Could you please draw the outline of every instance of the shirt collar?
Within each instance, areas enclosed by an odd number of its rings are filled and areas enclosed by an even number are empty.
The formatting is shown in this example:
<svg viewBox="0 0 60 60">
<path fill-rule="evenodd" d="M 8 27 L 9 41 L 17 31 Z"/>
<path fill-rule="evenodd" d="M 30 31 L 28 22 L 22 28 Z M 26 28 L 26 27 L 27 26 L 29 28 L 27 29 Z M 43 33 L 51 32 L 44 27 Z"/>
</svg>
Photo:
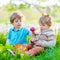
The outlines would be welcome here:
<svg viewBox="0 0 60 60">
<path fill-rule="evenodd" d="M 13 27 L 12 29 L 13 31 L 17 31 L 21 30 L 22 27 L 21 27 L 17 30 Z"/>
</svg>

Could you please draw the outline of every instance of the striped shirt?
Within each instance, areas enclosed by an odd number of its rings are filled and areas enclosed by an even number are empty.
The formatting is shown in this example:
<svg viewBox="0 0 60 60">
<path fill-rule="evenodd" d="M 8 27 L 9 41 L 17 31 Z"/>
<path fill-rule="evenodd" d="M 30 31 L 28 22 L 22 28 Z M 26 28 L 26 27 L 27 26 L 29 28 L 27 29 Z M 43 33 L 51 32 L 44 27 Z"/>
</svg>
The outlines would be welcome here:
<svg viewBox="0 0 60 60">
<path fill-rule="evenodd" d="M 48 29 L 48 30 L 43 31 L 40 33 L 39 31 L 37 35 L 33 37 L 33 39 L 41 43 L 41 46 L 46 47 L 50 47 L 55 46 L 56 42 L 56 37 L 52 29 Z"/>
</svg>

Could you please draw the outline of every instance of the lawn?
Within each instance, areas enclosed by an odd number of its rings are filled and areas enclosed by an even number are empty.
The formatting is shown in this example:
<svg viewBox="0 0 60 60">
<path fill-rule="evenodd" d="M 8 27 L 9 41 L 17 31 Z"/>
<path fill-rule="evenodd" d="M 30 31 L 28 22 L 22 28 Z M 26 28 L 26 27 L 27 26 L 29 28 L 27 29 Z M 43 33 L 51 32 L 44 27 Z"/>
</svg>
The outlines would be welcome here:
<svg viewBox="0 0 60 60">
<path fill-rule="evenodd" d="M 30 56 L 24 55 L 24 56 L 21 54 L 20 53 L 15 56 L 14 56 L 9 52 L 7 50 L 8 48 L 12 49 L 13 48 L 9 45 L 5 45 L 6 41 L 7 37 L 6 39 L 7 35 L 8 34 L 0 33 L 0 60 L 28 60 L 26 59 L 31 60 L 60 60 L 60 31 L 56 36 L 56 40 L 57 42 L 55 47 L 51 48 L 47 48 L 45 51 L 41 52 L 35 56 Z M 29 38 L 30 40 L 30 37 Z"/>
</svg>

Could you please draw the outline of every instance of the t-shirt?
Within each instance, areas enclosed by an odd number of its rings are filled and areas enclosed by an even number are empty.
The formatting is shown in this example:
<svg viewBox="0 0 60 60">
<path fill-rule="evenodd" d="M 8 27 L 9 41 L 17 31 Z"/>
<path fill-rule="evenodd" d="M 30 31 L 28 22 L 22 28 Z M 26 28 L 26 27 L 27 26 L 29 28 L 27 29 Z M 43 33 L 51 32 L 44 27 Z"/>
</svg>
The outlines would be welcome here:
<svg viewBox="0 0 60 60">
<path fill-rule="evenodd" d="M 8 38 L 9 42 L 11 45 L 22 44 L 27 44 L 28 43 L 27 36 L 30 35 L 31 35 L 31 33 L 27 28 L 23 27 L 22 27 L 17 30 L 14 29 L 16 28 L 11 28 L 8 33 Z"/>
</svg>

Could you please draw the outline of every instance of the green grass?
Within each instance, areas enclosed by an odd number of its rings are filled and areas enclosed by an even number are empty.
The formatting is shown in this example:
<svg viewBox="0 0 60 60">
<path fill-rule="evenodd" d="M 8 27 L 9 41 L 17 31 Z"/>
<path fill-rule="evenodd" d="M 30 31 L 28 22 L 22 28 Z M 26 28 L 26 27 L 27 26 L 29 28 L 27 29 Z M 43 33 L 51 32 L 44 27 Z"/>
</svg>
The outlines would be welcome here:
<svg viewBox="0 0 60 60">
<path fill-rule="evenodd" d="M 0 44 L 1 44 L 5 45 L 7 37 L 7 34 L 1 33 L 0 34 Z"/>
<path fill-rule="evenodd" d="M 9 45 L 5 45 L 6 41 L 6 38 L 7 34 L 1 33 L 0 34 L 0 60 L 28 60 L 26 59 L 31 60 L 60 60 L 60 31 L 57 35 L 57 39 L 56 37 L 57 41 L 56 46 L 52 48 L 48 48 L 44 51 L 39 53 L 35 56 L 29 56 L 25 55 L 23 56 L 20 54 L 16 54 L 18 55 L 14 56 L 9 52 L 7 50 L 8 48 L 11 49 L 13 48 Z M 32 37 L 27 38 L 30 39 Z"/>
<path fill-rule="evenodd" d="M 60 23 L 60 19 L 59 18 L 55 18 L 54 21 L 55 22 L 56 22 Z"/>
</svg>

